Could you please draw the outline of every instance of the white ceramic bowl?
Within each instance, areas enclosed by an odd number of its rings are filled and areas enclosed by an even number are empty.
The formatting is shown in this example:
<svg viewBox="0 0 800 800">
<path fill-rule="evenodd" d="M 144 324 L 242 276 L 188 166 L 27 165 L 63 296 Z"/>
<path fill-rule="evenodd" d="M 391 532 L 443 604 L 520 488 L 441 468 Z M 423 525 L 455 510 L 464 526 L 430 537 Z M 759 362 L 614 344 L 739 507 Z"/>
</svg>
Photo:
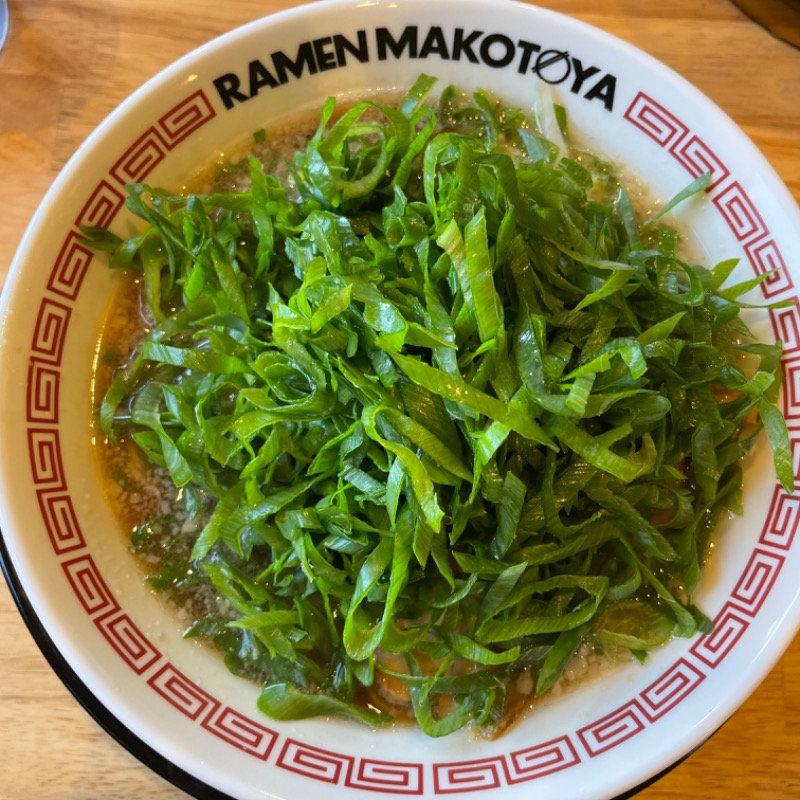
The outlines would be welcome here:
<svg viewBox="0 0 800 800">
<path fill-rule="evenodd" d="M 173 187 L 245 133 L 318 105 L 330 94 L 346 97 L 409 86 L 422 70 L 466 89 L 484 88 L 513 104 L 528 106 L 543 88 L 566 107 L 577 139 L 641 177 L 656 197 L 667 198 L 698 174 L 711 170 L 712 183 L 705 203 L 683 216 L 706 263 L 738 255 L 740 277 L 778 268 L 759 290 L 764 300 L 796 299 L 790 308 L 756 313 L 751 320 L 761 339 L 785 341 L 787 385 L 782 401 L 793 442 L 799 442 L 800 317 L 794 284 L 800 285 L 800 215 L 788 192 L 749 140 L 704 96 L 659 63 L 604 33 L 562 16 L 526 5 L 488 0 L 331 0 L 267 18 L 230 33 L 182 59 L 143 87 L 106 120 L 78 151 L 50 190 L 25 236 L 2 294 L 0 346 L 0 523 L 6 572 L 33 633 L 63 679 L 87 707 L 124 745 L 179 785 L 204 797 L 300 799 L 323 791 L 332 799 L 384 794 L 434 796 L 478 793 L 487 797 L 592 800 L 621 795 L 667 768 L 711 735 L 751 693 L 787 647 L 800 621 L 797 530 L 800 501 L 778 487 L 766 447 L 757 448 L 746 471 L 746 516 L 727 522 L 697 600 L 716 622 L 714 633 L 691 640 L 673 640 L 643 666 L 631 665 L 542 704 L 504 736 L 491 743 L 460 735 L 432 741 L 411 727 L 378 732 L 336 719 L 277 724 L 257 714 L 257 687 L 229 675 L 213 652 L 181 638 L 180 626 L 145 586 L 101 491 L 92 452 L 90 383 L 100 320 L 113 282 L 109 269 L 80 243 L 78 225 L 91 224 L 131 231 L 123 204 L 124 184 L 132 180 Z M 258 60 L 280 78 L 272 56 L 280 50 L 300 67 L 275 88 L 250 86 L 249 64 Z M 458 29 L 471 40 L 469 47 L 453 48 Z"/>
</svg>

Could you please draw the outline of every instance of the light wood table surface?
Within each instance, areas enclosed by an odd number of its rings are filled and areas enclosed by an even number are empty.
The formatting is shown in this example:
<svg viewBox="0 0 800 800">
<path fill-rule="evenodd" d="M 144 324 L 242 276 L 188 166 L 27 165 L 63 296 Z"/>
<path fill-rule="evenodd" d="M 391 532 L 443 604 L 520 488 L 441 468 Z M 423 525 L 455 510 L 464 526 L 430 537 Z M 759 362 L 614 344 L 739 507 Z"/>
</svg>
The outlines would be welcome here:
<svg viewBox="0 0 800 800">
<path fill-rule="evenodd" d="M 135 88 L 179 56 L 235 26 L 299 3 L 287 0 L 10 0 L 11 31 L 0 56 L 0 283 L 7 272 L 24 228 L 58 170 L 94 127 Z M 662 60 L 702 90 L 744 129 L 775 167 L 797 199 L 800 195 L 800 51 L 771 37 L 726 0 L 543 0 L 543 5 L 587 21 L 626 40 Z M 186 795 L 139 763 L 105 733 L 72 698 L 42 657 L 18 614 L 7 588 L 0 588 L 0 800 L 175 800 Z M 701 796 L 707 800 L 800 798 L 800 642 L 798 638 L 756 693 L 707 744 L 655 785 L 641 793 L 642 800 L 662 800 Z"/>
</svg>

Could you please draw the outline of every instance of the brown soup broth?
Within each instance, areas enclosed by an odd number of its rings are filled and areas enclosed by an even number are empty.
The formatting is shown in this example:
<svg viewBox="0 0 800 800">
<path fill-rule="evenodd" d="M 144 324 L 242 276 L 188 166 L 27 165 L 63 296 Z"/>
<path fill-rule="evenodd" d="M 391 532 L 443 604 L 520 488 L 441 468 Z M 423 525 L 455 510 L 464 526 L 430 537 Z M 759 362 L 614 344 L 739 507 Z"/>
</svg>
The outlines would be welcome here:
<svg viewBox="0 0 800 800">
<path fill-rule="evenodd" d="M 126 538 L 148 535 L 148 545 L 138 548 L 143 571 L 147 576 L 168 566 L 167 561 L 188 565 L 192 544 L 211 510 L 206 508 L 196 519 L 191 519 L 166 471 L 150 464 L 131 438 L 123 437 L 114 442 L 97 435 L 96 453 L 105 491 Z M 291 196 L 292 178 L 287 165 L 296 151 L 303 149 L 317 124 L 318 112 L 300 119 L 240 145 L 220 157 L 180 188 L 182 194 L 245 191 L 249 186 L 249 157 L 255 156 L 269 172 L 282 180 Z M 110 301 L 102 326 L 100 354 L 94 379 L 94 398 L 102 398 L 117 370 L 124 370 L 134 357 L 138 345 L 152 323 L 144 303 L 140 278 L 131 271 L 117 274 L 118 285 Z M 185 570 L 176 577 L 173 585 L 157 585 L 171 597 L 179 623 L 186 624 L 212 611 L 224 617 L 226 610 L 210 585 L 185 580 Z M 358 689 L 355 702 L 391 711 L 398 721 L 414 721 L 407 686 L 377 670 L 375 685 Z M 628 654 L 602 653 L 589 644 L 582 645 L 549 695 L 554 696 L 571 686 L 611 669 L 615 660 L 629 660 Z M 527 671 L 520 672 L 509 683 L 505 718 L 480 735 L 496 736 L 509 727 L 533 704 L 534 677 Z M 655 206 L 640 182 L 634 181 L 633 201 L 639 211 Z M 397 668 L 390 653 L 383 656 L 389 669 Z M 447 714 L 447 698 L 441 699 L 441 715 Z M 252 675 L 257 680 L 266 676 Z"/>
</svg>

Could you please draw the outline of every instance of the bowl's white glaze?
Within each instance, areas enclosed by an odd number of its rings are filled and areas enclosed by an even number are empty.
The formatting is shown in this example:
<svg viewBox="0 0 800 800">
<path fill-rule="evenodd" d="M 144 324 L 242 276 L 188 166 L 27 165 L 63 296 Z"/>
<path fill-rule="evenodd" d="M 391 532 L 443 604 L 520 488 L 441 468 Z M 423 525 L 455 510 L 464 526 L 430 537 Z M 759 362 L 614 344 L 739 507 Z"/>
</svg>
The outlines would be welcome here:
<svg viewBox="0 0 800 800">
<path fill-rule="evenodd" d="M 716 621 L 715 633 L 689 641 L 675 639 L 644 666 L 628 665 L 543 703 L 499 740 L 488 743 L 462 734 L 433 742 L 411 727 L 376 732 L 337 719 L 275 724 L 255 711 L 257 688 L 227 673 L 214 652 L 183 639 L 174 617 L 148 592 L 101 491 L 92 449 L 92 401 L 89 389 L 101 321 L 116 277 L 78 241 L 81 224 L 106 225 L 123 234 L 133 229 L 123 204 L 124 184 L 136 180 L 179 188 L 197 170 L 254 131 L 318 106 L 330 94 L 345 98 L 408 87 L 421 71 L 467 90 L 483 87 L 510 103 L 529 107 L 544 96 L 566 106 L 575 138 L 642 179 L 654 197 L 667 198 L 698 174 L 711 170 L 712 182 L 706 201 L 681 215 L 704 262 L 739 256 L 741 277 L 779 268 L 759 289 L 763 301 L 795 299 L 800 281 L 800 215 L 785 188 L 749 140 L 705 97 L 653 59 L 593 28 L 532 6 L 488 0 L 331 1 L 270 17 L 230 33 L 187 56 L 144 86 L 103 123 L 74 156 L 51 189 L 27 232 L 3 291 L 0 313 L 0 424 L 5 432 L 0 461 L 0 525 L 11 563 L 30 606 L 65 659 L 102 705 L 136 736 L 198 779 L 236 798 L 329 796 L 362 798 L 371 792 L 429 796 L 479 792 L 550 800 L 611 798 L 652 777 L 702 742 L 745 700 L 786 648 L 799 623 L 796 532 L 800 502 L 778 487 L 765 446 L 755 452 L 746 473 L 746 516 L 726 523 L 697 600 Z M 800 312 L 796 303 L 787 309 L 754 312 L 751 322 L 760 338 L 785 340 L 787 382 L 783 403 L 794 442 L 800 410 L 794 380 L 800 357 Z"/>
</svg>

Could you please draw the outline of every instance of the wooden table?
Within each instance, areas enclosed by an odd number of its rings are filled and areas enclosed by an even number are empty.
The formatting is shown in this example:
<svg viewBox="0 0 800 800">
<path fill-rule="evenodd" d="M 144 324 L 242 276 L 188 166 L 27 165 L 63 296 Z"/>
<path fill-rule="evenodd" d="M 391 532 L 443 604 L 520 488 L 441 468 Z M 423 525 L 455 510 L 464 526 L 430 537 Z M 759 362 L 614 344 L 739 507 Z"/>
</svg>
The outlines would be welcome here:
<svg viewBox="0 0 800 800">
<path fill-rule="evenodd" d="M 291 0 L 17 0 L 10 0 L 11 30 L 0 60 L 0 281 L 5 276 L 25 225 L 59 169 L 92 129 L 137 86 L 178 57 L 219 34 L 265 14 L 299 4 Z M 579 18 L 619 36 L 662 60 L 697 86 L 728 113 L 760 147 L 793 192 L 800 200 L 800 51 L 772 38 L 726 0 L 662 0 L 653 4 L 635 0 L 542 0 L 540 4 Z M 37 650 L 5 586 L 0 592 L 0 800 L 173 800 L 186 795 L 146 768 L 108 737 L 72 698 Z M 700 795 L 708 800 L 738 798 L 765 800 L 800 797 L 800 638 L 753 696 L 714 738 L 671 773 L 639 796 L 644 800 L 662 800 Z"/>
</svg>

